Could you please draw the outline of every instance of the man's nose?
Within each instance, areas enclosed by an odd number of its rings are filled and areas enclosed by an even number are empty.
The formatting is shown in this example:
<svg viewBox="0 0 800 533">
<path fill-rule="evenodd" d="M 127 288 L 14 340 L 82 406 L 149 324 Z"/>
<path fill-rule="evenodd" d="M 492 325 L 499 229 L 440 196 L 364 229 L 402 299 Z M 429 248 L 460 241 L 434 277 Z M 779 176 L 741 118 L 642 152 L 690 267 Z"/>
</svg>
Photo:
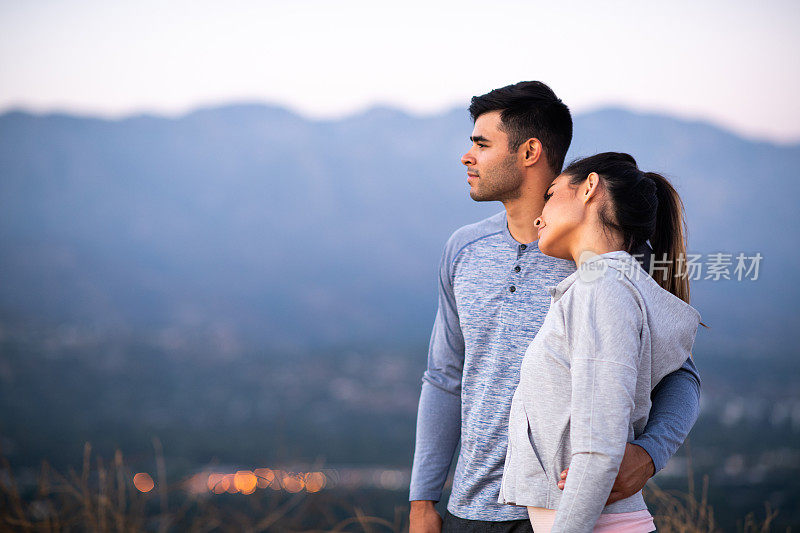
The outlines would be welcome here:
<svg viewBox="0 0 800 533">
<path fill-rule="evenodd" d="M 475 159 L 472 155 L 471 152 L 468 152 L 461 156 L 461 163 L 467 166 L 470 166 L 475 164 Z"/>
</svg>

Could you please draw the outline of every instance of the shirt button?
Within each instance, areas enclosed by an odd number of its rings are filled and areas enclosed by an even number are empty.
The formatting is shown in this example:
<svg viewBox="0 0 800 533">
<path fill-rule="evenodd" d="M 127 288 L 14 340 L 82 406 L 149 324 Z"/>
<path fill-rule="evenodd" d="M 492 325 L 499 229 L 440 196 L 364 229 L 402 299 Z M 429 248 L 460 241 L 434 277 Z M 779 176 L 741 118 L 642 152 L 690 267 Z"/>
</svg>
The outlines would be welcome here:
<svg viewBox="0 0 800 533">
<path fill-rule="evenodd" d="M 526 250 L 527 246 L 528 245 L 523 244 L 519 246 L 521 250 Z"/>
<path fill-rule="evenodd" d="M 511 286 L 509 289 L 509 291 L 513 293 L 516 289 L 515 286 Z"/>
<path fill-rule="evenodd" d="M 515 272 L 520 272 L 521 268 L 520 266 L 515 266 L 514 269 Z"/>
</svg>

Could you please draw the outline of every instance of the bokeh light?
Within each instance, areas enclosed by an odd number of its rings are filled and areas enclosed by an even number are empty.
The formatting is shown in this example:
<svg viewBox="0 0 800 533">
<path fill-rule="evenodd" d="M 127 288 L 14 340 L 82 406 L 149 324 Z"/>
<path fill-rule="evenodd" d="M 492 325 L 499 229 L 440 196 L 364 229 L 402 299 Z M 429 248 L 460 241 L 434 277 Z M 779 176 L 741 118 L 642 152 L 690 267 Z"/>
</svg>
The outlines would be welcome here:
<svg viewBox="0 0 800 533">
<path fill-rule="evenodd" d="M 220 473 L 213 473 L 209 475 L 208 482 L 208 487 L 213 493 L 217 494 L 221 494 L 227 491 L 229 482 L 227 478 L 224 474 Z"/>
<path fill-rule="evenodd" d="M 256 490 L 258 482 L 256 476 L 253 472 L 246 470 L 237 471 L 234 476 L 234 486 L 241 494 L 251 494 Z"/>
<path fill-rule="evenodd" d="M 275 475 L 273 471 L 267 468 L 259 468 L 254 470 L 254 473 L 257 479 L 257 483 L 258 487 L 263 489 L 268 487 L 272 484 L 275 479 Z"/>
<path fill-rule="evenodd" d="M 326 483 L 326 479 L 325 475 L 321 472 L 312 472 L 306 474 L 304 478 L 306 491 L 310 493 L 318 492 L 324 488 Z"/>
<path fill-rule="evenodd" d="M 145 473 L 138 473 L 134 475 L 133 479 L 134 487 L 141 492 L 146 493 L 150 491 L 154 488 L 154 482 L 152 478 L 149 474 Z"/>
<path fill-rule="evenodd" d="M 224 483 L 226 484 L 227 492 L 233 494 L 239 491 L 238 490 L 235 484 L 235 474 L 226 474 Z"/>
<path fill-rule="evenodd" d="M 287 492 L 294 493 L 300 492 L 304 488 L 305 484 L 304 480 L 302 475 L 295 474 L 291 473 L 285 473 L 281 481 L 283 487 Z"/>
</svg>

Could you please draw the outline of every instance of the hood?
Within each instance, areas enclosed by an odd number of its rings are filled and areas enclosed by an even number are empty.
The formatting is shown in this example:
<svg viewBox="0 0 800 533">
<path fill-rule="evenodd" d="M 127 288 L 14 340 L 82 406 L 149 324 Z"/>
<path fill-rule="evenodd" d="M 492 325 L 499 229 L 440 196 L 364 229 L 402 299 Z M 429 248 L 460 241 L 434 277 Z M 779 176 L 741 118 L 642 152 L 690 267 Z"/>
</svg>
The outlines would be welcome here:
<svg viewBox="0 0 800 533">
<path fill-rule="evenodd" d="M 547 288 L 555 301 L 559 300 L 571 285 L 577 282 L 591 282 L 603 276 L 623 277 L 632 284 L 641 297 L 650 334 L 652 357 L 652 384 L 656 384 L 666 375 L 680 367 L 691 354 L 701 315 L 696 309 L 662 287 L 644 270 L 636 259 L 625 251 L 613 251 L 602 254 L 595 255 L 582 263 L 579 269 L 556 285 Z"/>
</svg>

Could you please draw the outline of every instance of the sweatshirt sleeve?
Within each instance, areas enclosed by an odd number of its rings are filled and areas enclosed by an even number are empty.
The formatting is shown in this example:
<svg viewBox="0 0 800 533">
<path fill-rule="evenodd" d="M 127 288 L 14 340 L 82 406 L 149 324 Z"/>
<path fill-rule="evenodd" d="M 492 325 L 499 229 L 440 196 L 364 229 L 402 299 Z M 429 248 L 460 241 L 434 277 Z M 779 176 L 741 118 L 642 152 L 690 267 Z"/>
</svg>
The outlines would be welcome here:
<svg viewBox="0 0 800 533">
<path fill-rule="evenodd" d="M 454 295 L 452 267 L 455 251 L 454 240 L 452 236 L 446 246 L 440 265 L 438 295 L 438 308 L 429 345 L 427 369 L 424 373 L 417 419 L 415 448 L 410 486 L 409 500 L 427 500 L 440 501 L 442 490 L 461 434 L 461 383 L 465 349 Z"/>
<path fill-rule="evenodd" d="M 633 443 L 642 447 L 652 458 L 656 472 L 660 471 L 683 443 L 698 417 L 700 410 L 700 377 L 692 359 L 688 357 L 681 368 L 664 377 L 654 389 L 651 395 L 652 403 L 647 424 L 642 433 Z"/>
<path fill-rule="evenodd" d="M 628 437 L 630 420 L 634 406 L 644 316 L 634 289 L 624 282 L 603 277 L 591 283 L 577 282 L 567 317 L 570 352 L 571 392 L 570 434 L 572 454 L 569 465 L 570 471 L 557 511 L 552 532 L 591 532 L 606 503 L 619 469 Z"/>
</svg>

